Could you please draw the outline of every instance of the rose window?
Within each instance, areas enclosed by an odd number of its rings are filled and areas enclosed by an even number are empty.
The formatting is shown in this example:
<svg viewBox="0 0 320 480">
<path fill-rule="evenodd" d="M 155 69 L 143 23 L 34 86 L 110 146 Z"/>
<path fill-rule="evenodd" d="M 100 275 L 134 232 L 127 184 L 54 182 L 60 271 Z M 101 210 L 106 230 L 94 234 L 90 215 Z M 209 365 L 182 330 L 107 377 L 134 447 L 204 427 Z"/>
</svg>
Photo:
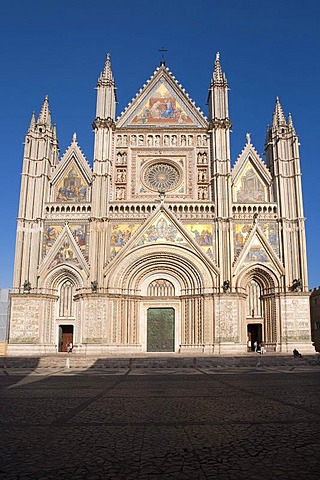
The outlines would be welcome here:
<svg viewBox="0 0 320 480">
<path fill-rule="evenodd" d="M 178 169 L 172 165 L 164 163 L 160 163 L 149 166 L 145 171 L 143 178 L 144 182 L 151 190 L 163 192 L 167 191 L 172 190 L 178 186 L 181 180 L 181 177 Z"/>
</svg>

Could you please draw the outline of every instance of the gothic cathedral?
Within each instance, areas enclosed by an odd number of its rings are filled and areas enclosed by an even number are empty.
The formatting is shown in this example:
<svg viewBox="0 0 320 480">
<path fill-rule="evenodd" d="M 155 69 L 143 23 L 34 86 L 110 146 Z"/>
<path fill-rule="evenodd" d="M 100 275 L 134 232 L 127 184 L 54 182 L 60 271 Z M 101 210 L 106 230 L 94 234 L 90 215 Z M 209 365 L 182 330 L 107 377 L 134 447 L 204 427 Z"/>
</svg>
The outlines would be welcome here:
<svg viewBox="0 0 320 480">
<path fill-rule="evenodd" d="M 33 114 L 25 142 L 17 233 L 8 354 L 40 354 L 66 351 L 66 344 L 71 341 L 79 352 L 96 355 L 168 352 L 179 354 L 233 354 L 251 351 L 255 341 L 264 342 L 268 352 L 311 351 L 305 232 L 298 139 L 291 116 L 286 119 L 278 98 L 267 135 L 265 148 L 266 164 L 260 157 L 247 134 L 246 144 L 232 167 L 230 156 L 230 122 L 228 108 L 228 84 L 217 53 L 208 98 L 208 120 L 202 113 L 162 61 L 152 76 L 122 113 L 116 119 L 116 91 L 109 54 L 98 81 L 96 115 L 93 125 L 95 137 L 92 169 L 74 136 L 71 143 L 60 159 L 56 130 L 52 124 L 47 96 L 37 119 Z"/>
</svg>

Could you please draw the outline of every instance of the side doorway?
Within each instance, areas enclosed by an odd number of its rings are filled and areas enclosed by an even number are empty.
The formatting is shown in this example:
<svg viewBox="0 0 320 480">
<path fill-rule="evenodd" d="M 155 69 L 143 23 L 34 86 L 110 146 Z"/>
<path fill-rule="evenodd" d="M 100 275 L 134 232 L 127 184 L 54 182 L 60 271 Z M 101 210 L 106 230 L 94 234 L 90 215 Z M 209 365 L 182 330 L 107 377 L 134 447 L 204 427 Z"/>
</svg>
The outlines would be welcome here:
<svg viewBox="0 0 320 480">
<path fill-rule="evenodd" d="M 74 344 L 73 340 L 74 334 L 74 329 L 73 325 L 59 325 L 59 338 L 58 351 L 61 352 L 67 352 L 67 344 L 70 343 Z"/>
<path fill-rule="evenodd" d="M 254 344 L 257 340 L 258 344 L 262 341 L 262 324 L 260 323 L 252 323 L 247 325 L 247 333 L 248 343 L 250 346 L 250 350 L 254 352 Z"/>
</svg>

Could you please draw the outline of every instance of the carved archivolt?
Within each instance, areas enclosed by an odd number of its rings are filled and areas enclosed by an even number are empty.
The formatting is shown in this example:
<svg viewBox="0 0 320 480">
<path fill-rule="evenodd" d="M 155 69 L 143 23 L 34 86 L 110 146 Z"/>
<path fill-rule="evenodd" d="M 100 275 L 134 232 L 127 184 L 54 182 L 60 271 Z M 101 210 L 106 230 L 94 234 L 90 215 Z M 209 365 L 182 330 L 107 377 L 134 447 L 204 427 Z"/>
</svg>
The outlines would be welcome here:
<svg viewBox="0 0 320 480">
<path fill-rule="evenodd" d="M 116 263 L 107 275 L 106 282 L 107 287 L 116 293 L 141 294 L 142 284 L 146 278 L 154 279 L 155 274 L 159 278 L 165 278 L 172 282 L 174 278 L 182 295 L 207 293 L 212 291 L 215 281 L 216 273 L 207 265 L 193 252 L 185 248 L 162 244 L 160 250 L 158 245 L 143 246 L 131 252 L 122 260 L 120 264 Z"/>
</svg>

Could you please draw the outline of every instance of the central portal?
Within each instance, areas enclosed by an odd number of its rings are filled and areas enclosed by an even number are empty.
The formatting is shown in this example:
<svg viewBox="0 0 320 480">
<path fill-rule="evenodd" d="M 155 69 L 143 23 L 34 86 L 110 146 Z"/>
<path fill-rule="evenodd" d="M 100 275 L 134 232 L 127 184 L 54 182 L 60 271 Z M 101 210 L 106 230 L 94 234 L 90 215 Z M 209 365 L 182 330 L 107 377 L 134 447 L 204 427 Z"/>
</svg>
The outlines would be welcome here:
<svg viewBox="0 0 320 480">
<path fill-rule="evenodd" d="M 175 320 L 175 312 L 174 308 L 148 308 L 147 313 L 147 352 L 174 352 L 175 350 L 174 342 Z"/>
</svg>

